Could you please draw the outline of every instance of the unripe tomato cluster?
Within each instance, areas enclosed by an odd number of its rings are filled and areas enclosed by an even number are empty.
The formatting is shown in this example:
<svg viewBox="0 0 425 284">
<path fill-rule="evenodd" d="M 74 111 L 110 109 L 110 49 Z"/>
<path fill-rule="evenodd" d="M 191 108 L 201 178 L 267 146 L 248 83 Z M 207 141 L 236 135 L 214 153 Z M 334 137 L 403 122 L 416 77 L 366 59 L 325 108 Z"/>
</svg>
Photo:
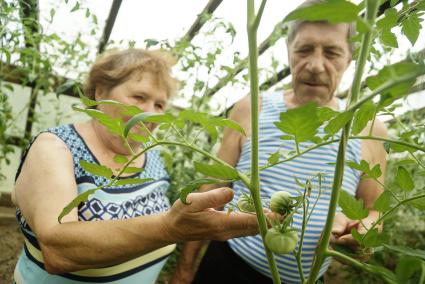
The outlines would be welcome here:
<svg viewBox="0 0 425 284">
<path fill-rule="evenodd" d="M 276 228 L 272 228 L 268 230 L 266 235 L 265 240 L 267 247 L 273 252 L 277 254 L 287 254 L 293 251 L 296 247 L 298 240 L 298 232 L 294 230 L 290 230 L 282 232 Z"/>
</svg>

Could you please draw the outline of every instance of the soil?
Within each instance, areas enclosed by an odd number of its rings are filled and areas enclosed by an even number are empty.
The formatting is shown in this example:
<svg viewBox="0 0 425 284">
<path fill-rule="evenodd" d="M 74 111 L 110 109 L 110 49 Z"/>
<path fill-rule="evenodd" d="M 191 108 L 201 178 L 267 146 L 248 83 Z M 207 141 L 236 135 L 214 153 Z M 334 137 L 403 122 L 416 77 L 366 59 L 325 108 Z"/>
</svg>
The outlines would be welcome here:
<svg viewBox="0 0 425 284">
<path fill-rule="evenodd" d="M 20 231 L 19 225 L 14 217 L 14 208 L 0 207 L 0 283 L 12 283 L 12 278 L 14 269 L 17 261 L 22 249 L 24 240 L 22 235 Z"/>
</svg>

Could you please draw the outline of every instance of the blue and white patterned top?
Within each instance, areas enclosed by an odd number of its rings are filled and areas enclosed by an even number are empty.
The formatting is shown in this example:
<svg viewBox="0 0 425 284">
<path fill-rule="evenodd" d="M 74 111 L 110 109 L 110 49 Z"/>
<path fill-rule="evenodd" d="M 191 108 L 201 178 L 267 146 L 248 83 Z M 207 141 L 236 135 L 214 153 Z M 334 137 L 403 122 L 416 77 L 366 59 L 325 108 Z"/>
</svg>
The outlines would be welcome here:
<svg viewBox="0 0 425 284">
<path fill-rule="evenodd" d="M 298 196 L 303 189 L 295 182 L 295 178 L 305 185 L 306 179 L 310 179 L 318 173 L 323 173 L 325 179 L 322 183 L 322 194 L 306 228 L 303 245 L 302 257 L 302 265 L 305 276 L 309 275 L 315 250 L 325 224 L 329 204 L 334 173 L 338 147 L 338 142 L 311 151 L 291 161 L 279 164 L 260 172 L 261 197 L 268 200 L 274 191 L 287 191 L 293 196 Z M 259 162 L 260 166 L 267 164 L 268 157 L 279 149 L 285 151 L 293 151 L 295 147 L 293 140 L 281 140 L 280 138 L 284 133 L 275 126 L 273 122 L 280 121 L 280 113 L 287 110 L 284 102 L 282 93 L 268 93 L 263 96 L 262 107 L 259 118 Z M 270 272 L 261 237 L 255 236 L 236 238 L 229 241 L 230 247 L 252 267 L 267 276 L 272 277 Z M 277 266 L 283 283 L 301 283 L 295 257 L 292 253 L 285 255 L 276 255 Z M 351 194 L 355 195 L 360 176 L 359 171 L 346 167 L 343 181 L 342 188 Z M 237 169 L 243 172 L 250 172 L 250 164 L 251 141 L 249 137 L 243 146 Z M 347 148 L 346 159 L 359 162 L 361 158 L 360 140 L 349 140 Z M 235 193 L 234 200 L 238 200 L 242 193 L 249 193 L 248 189 L 240 182 L 236 182 L 233 186 Z M 311 208 L 318 195 L 318 183 L 316 178 L 312 183 L 313 189 L 309 198 Z M 302 224 L 302 214 L 295 214 L 293 220 L 293 227 L 300 232 Z M 330 258 L 328 258 L 321 269 L 320 276 L 326 271 L 330 263 Z M 312 145 L 309 141 L 300 144 L 300 151 Z M 318 135 L 324 135 L 323 126 L 318 130 Z"/>
<path fill-rule="evenodd" d="M 105 268 L 81 271 L 60 275 L 52 275 L 47 273 L 44 268 L 43 259 L 37 239 L 17 207 L 17 217 L 20 223 L 22 231 L 25 237 L 25 246 L 15 270 L 15 280 L 17 284 L 43 283 L 47 284 L 58 283 L 91 283 L 95 282 L 110 283 L 118 281 L 122 283 L 154 283 L 169 254 L 174 250 L 174 245 L 165 247 L 133 260 L 117 265 Z M 78 215 L 79 221 L 111 220 L 133 218 L 139 216 L 160 213 L 168 210 L 170 206 L 166 193 L 169 186 L 168 176 L 162 162 L 158 151 L 148 151 L 146 155 L 144 167 L 144 171 L 120 179 L 133 178 L 153 178 L 153 181 L 142 184 L 125 185 L 114 188 L 104 188 L 97 191 L 89 197 L 88 201 L 81 204 L 78 209 Z M 53 134 L 60 138 L 68 147 L 72 155 L 74 163 L 74 172 L 79 194 L 107 183 L 107 178 L 94 175 L 80 167 L 80 159 L 92 163 L 99 163 L 73 125 L 65 125 L 44 131 Z M 17 178 L 26 155 L 25 154 L 18 169 Z"/>
</svg>

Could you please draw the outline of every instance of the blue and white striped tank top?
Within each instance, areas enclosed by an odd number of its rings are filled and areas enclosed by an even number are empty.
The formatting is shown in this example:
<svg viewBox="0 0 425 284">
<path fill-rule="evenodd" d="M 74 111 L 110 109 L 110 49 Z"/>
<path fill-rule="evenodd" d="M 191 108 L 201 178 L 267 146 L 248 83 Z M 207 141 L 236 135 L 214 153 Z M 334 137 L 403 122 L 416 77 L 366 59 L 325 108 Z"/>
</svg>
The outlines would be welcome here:
<svg viewBox="0 0 425 284">
<path fill-rule="evenodd" d="M 65 284 L 88 283 L 121 283 L 126 284 L 135 283 L 150 284 L 155 283 L 157 277 L 168 257 L 174 249 L 175 245 L 166 246 L 132 260 L 113 266 L 96 269 L 91 269 L 58 275 L 52 275 L 47 273 L 44 268 L 43 258 L 37 238 L 27 223 L 19 208 L 17 208 L 17 217 L 26 242 L 15 269 L 14 278 L 17 284 Z M 124 178 L 153 178 L 154 181 L 142 184 L 126 185 L 114 188 L 105 188 L 97 191 L 91 195 L 88 201 L 81 204 L 78 209 L 78 217 L 81 222 L 87 221 L 124 219 L 164 212 L 170 208 L 169 200 L 166 196 L 166 192 L 169 186 L 168 176 L 165 170 L 158 151 L 151 151 L 146 154 L 144 171 Z M 72 154 L 74 165 L 74 172 L 79 194 L 108 182 L 104 177 L 94 175 L 84 170 L 80 165 L 80 159 L 92 163 L 99 163 L 73 125 L 66 125 L 46 130 L 59 137 L 67 146 Z M 22 160 L 16 176 L 18 176 L 26 154 Z"/>
<path fill-rule="evenodd" d="M 260 172 L 260 180 L 261 196 L 268 200 L 273 192 L 282 190 L 289 192 L 293 196 L 298 196 L 303 189 L 295 181 L 295 177 L 302 183 L 319 173 L 323 173 L 325 179 L 322 183 L 322 194 L 307 226 L 304 238 L 302 254 L 302 265 L 305 276 L 309 275 L 315 250 L 325 224 L 330 198 L 335 166 L 338 147 L 338 142 L 310 151 L 302 156 L 288 162 L 279 164 Z M 262 102 L 262 107 L 259 118 L 259 166 L 266 165 L 269 156 L 280 149 L 284 151 L 291 151 L 295 149 L 293 141 L 279 139 L 284 134 L 273 123 L 279 120 L 280 113 L 287 110 L 281 92 L 264 94 Z M 255 236 L 236 238 L 229 241 L 230 247 L 251 266 L 261 273 L 271 277 L 261 237 Z M 283 283 L 301 283 L 295 257 L 292 253 L 285 255 L 276 255 L 277 266 Z M 346 166 L 345 170 L 342 188 L 351 194 L 355 195 L 361 173 Z M 243 172 L 250 172 L 250 164 L 251 141 L 249 137 L 243 146 L 237 169 Z M 361 160 L 361 153 L 360 140 L 349 140 L 347 148 L 346 159 L 358 162 Z M 235 193 L 234 200 L 238 200 L 242 193 L 249 193 L 248 189 L 240 182 L 236 182 L 233 186 Z M 300 232 L 302 224 L 302 214 L 296 214 L 293 219 L 293 227 Z M 313 190 L 309 198 L 311 207 L 318 195 L 318 190 Z M 321 270 L 320 276 L 327 270 L 331 259 L 327 258 Z M 313 144 L 309 142 L 301 143 L 301 150 Z M 318 187 L 317 179 L 312 182 L 313 188 Z M 324 135 L 323 126 L 317 134 Z"/>
</svg>

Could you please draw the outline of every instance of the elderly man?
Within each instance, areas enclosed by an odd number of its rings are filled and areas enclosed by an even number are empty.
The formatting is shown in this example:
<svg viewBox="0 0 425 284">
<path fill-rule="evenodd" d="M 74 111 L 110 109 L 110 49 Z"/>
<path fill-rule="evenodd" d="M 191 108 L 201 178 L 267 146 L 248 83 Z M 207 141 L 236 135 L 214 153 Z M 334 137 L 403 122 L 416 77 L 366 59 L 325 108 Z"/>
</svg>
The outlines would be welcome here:
<svg viewBox="0 0 425 284">
<path fill-rule="evenodd" d="M 279 113 L 301 106 L 313 101 L 322 106 L 342 111 L 344 103 L 333 96 L 343 74 L 352 60 L 352 49 L 349 39 L 354 32 L 355 26 L 347 24 L 339 24 L 333 25 L 324 21 L 316 22 L 296 21 L 289 24 L 287 41 L 289 64 L 292 76 L 292 90 L 288 91 L 264 94 L 261 98 L 259 124 L 260 164 L 265 164 L 269 155 L 279 150 L 293 150 L 292 141 L 281 140 L 282 132 L 275 127 L 274 122 L 279 120 Z M 274 191 L 283 190 L 294 196 L 298 195 L 294 176 L 303 182 L 319 172 L 324 173 L 325 179 L 322 185 L 322 194 L 307 226 L 302 251 L 302 264 L 305 276 L 309 275 L 314 255 L 314 250 L 318 243 L 325 223 L 329 202 L 333 177 L 338 145 L 337 143 L 319 148 L 293 160 L 262 171 L 260 175 L 261 195 L 269 197 Z M 271 276 L 260 236 L 244 237 L 230 240 L 226 242 L 212 242 L 205 254 L 193 283 L 272 283 Z M 232 130 L 225 131 L 219 155 L 225 161 L 243 171 L 249 171 L 250 149 L 250 104 L 248 96 L 236 104 L 230 116 L 244 127 L 248 137 L 243 136 Z M 342 188 L 355 196 L 364 200 L 365 207 L 371 209 L 382 189 L 376 182 L 369 180 L 360 180 L 361 172 L 346 167 Z M 371 165 L 380 164 L 383 171 L 385 170 L 386 156 L 382 143 L 375 141 L 362 141 L 350 140 L 347 147 L 346 159 L 358 162 L 363 159 Z M 333 229 L 332 243 L 353 247 L 357 245 L 350 232 L 354 226 L 360 231 L 365 230 L 359 223 L 350 220 L 341 213 L 337 213 Z M 185 245 L 172 283 L 191 283 L 193 275 L 192 270 L 193 260 L 199 251 L 200 243 Z M 295 257 L 291 254 L 276 257 L 278 267 L 283 283 L 301 283 Z M 376 136 L 386 136 L 386 127 L 380 122 L 376 120 L 371 133 Z M 235 192 L 235 201 L 243 193 L 248 193 L 247 189 L 240 181 L 232 185 Z M 378 213 L 370 209 L 370 214 L 362 223 L 368 226 L 377 218 Z M 303 216 L 296 214 L 294 218 L 293 227 L 300 230 Z M 324 264 L 321 270 L 322 275 L 329 266 L 330 258 Z M 301 6 L 310 5 L 319 1 L 308 1 Z M 315 200 L 317 193 L 313 192 L 311 198 Z M 318 132 L 324 134 L 323 127 Z M 367 128 L 364 133 L 370 133 Z"/>
</svg>

